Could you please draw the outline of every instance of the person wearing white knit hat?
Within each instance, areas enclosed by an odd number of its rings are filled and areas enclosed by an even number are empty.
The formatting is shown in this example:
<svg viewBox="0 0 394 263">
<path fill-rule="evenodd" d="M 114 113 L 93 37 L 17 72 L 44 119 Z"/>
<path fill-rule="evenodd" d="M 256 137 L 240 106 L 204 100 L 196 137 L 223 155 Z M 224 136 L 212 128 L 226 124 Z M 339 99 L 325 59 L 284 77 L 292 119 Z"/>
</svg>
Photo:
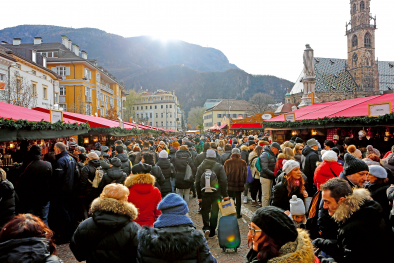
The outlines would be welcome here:
<svg viewBox="0 0 394 263">
<path fill-rule="evenodd" d="M 293 195 L 289 202 L 290 202 L 290 216 L 294 223 L 297 228 L 305 228 L 305 226 L 302 226 L 306 224 L 305 207 L 303 200 L 299 198 L 298 199 L 296 195 Z"/>
<path fill-rule="evenodd" d="M 314 175 L 314 183 L 317 189 L 320 190 L 320 185 L 325 183 L 326 182 L 330 179 L 339 176 L 343 169 L 343 166 L 337 162 L 338 158 L 338 156 L 335 151 L 329 150 L 322 155 L 322 160 L 323 160 L 320 164 L 316 169 Z"/>
</svg>

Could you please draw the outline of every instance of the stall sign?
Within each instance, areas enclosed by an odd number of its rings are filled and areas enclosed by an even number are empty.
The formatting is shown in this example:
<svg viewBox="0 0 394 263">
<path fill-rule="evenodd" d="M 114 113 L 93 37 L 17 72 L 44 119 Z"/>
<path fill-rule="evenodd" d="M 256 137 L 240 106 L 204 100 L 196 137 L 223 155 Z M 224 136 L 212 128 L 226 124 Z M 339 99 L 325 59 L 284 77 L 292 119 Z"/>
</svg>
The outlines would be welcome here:
<svg viewBox="0 0 394 263">
<path fill-rule="evenodd" d="M 295 113 L 286 113 L 288 114 L 284 114 L 285 121 L 295 122 L 294 121 L 296 120 L 295 115 Z"/>
<path fill-rule="evenodd" d="M 59 121 L 63 122 L 63 111 L 60 110 L 50 109 L 50 121 L 51 123 L 55 123 Z"/>
<path fill-rule="evenodd" d="M 379 116 L 392 113 L 391 102 L 386 102 L 382 103 L 378 103 L 368 104 L 368 113 L 370 117 Z"/>
</svg>

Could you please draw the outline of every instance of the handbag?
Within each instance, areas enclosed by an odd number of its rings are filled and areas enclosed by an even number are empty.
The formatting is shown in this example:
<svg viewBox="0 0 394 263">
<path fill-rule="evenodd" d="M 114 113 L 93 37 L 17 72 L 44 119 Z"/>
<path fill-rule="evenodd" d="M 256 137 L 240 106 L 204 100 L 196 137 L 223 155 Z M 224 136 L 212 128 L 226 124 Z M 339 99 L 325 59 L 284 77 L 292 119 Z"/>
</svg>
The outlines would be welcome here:
<svg viewBox="0 0 394 263">
<path fill-rule="evenodd" d="M 246 183 L 251 183 L 255 180 L 254 179 L 251 172 L 250 166 L 247 166 L 248 170 L 248 175 L 246 181 Z"/>
<path fill-rule="evenodd" d="M 219 203 L 219 208 L 222 216 L 226 216 L 234 214 L 236 214 L 236 209 L 234 201 L 231 197 L 229 200 L 225 201 Z"/>
</svg>

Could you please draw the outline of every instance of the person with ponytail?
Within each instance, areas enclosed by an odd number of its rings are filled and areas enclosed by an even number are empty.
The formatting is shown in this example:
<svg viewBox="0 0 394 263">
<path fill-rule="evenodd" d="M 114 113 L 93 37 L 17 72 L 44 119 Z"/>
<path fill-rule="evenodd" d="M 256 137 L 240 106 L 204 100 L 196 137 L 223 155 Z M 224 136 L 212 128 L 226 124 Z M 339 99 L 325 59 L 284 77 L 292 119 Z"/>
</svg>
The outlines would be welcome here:
<svg viewBox="0 0 394 263">
<path fill-rule="evenodd" d="M 272 206 L 268 206 L 257 209 L 249 225 L 248 240 L 248 246 L 250 250 L 246 256 L 246 263 L 260 263 L 273 262 L 278 263 L 313 262 L 317 262 L 314 254 L 314 250 L 308 234 L 304 229 L 297 229 L 291 220 L 282 209 Z"/>
<path fill-rule="evenodd" d="M 273 191 L 273 196 L 272 200 L 271 205 L 278 207 L 286 211 L 290 211 L 290 205 L 289 201 L 295 194 L 297 198 L 304 199 L 304 197 L 308 197 L 308 194 L 305 189 L 305 183 L 300 170 L 300 165 L 297 161 L 291 160 L 287 160 L 283 166 L 283 170 L 285 174 L 283 180 L 278 184 L 274 186 Z"/>
</svg>

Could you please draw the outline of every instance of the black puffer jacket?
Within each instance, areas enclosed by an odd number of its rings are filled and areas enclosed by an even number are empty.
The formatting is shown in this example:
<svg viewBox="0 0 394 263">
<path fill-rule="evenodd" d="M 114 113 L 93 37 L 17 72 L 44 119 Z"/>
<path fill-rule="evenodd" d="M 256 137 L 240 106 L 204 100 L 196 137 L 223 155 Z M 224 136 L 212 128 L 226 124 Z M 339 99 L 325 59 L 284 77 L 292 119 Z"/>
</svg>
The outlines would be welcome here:
<svg viewBox="0 0 394 263">
<path fill-rule="evenodd" d="M 225 172 L 224 167 L 220 163 L 216 162 L 216 159 L 206 158 L 203 162 L 197 169 L 196 178 L 195 183 L 196 181 L 196 187 L 198 198 L 199 199 L 203 198 L 203 196 L 207 195 L 207 196 L 211 195 L 212 196 L 223 197 L 227 197 L 228 195 L 228 187 L 227 176 Z M 202 174 L 207 170 L 205 169 L 209 169 L 213 171 L 214 171 L 218 179 L 218 184 L 219 184 L 217 192 L 209 193 L 202 192 L 201 182 L 201 178 Z"/>
<path fill-rule="evenodd" d="M 226 163 L 224 162 L 231 158 L 231 153 L 232 155 L 231 151 L 225 151 L 224 154 L 221 155 L 221 160 L 222 158 L 223 163 Z"/>
<path fill-rule="evenodd" d="M 12 183 L 6 179 L 5 179 L 1 181 L 0 182 L 0 228 L 3 226 L 15 216 L 15 192 L 14 187 Z"/>
<path fill-rule="evenodd" d="M 299 187 L 294 188 L 289 195 L 287 188 L 288 184 L 287 180 L 282 180 L 281 182 L 273 187 L 272 196 L 272 200 L 271 205 L 274 206 L 278 207 L 286 211 L 291 209 L 290 208 L 290 202 L 289 202 L 293 195 L 295 195 L 302 200 L 304 200 L 303 194 L 301 192 Z"/>
<path fill-rule="evenodd" d="M 188 225 L 177 225 L 179 226 L 160 228 L 151 228 L 145 227 L 140 230 L 138 234 L 139 247 L 138 252 L 138 259 L 139 263 L 165 263 L 170 262 L 195 263 L 199 262 L 204 263 L 210 263 L 217 262 L 210 252 L 207 242 L 202 232 L 197 230 L 193 227 Z"/>
<path fill-rule="evenodd" d="M 158 163 L 157 161 L 156 165 L 161 168 L 162 173 L 164 177 L 165 178 L 160 187 L 161 187 L 161 189 L 162 197 L 166 195 L 168 193 L 172 192 L 172 189 L 170 180 L 171 176 L 173 179 L 175 176 L 175 169 L 173 165 L 173 163 L 172 165 L 169 159 L 167 159 L 159 158 Z"/>
<path fill-rule="evenodd" d="M 101 166 L 100 165 L 100 161 L 96 159 L 92 160 L 91 160 L 82 168 L 80 181 L 82 192 L 82 196 L 84 196 L 89 203 L 95 198 L 99 196 L 100 192 L 99 188 L 95 188 L 91 185 L 95 177 L 96 169 Z"/>
<path fill-rule="evenodd" d="M 206 152 L 207 151 L 203 152 L 196 157 L 194 162 L 197 169 L 206 158 Z M 215 151 L 216 155 L 216 161 L 221 164 L 223 165 L 224 163 L 220 155 L 216 152 Z"/>
<path fill-rule="evenodd" d="M 308 180 L 308 184 L 306 187 L 307 193 L 308 191 L 308 196 L 312 196 L 316 193 L 317 189 L 314 184 L 314 173 L 317 166 L 317 164 L 316 164 L 319 160 L 319 156 L 317 151 L 306 145 L 302 151 L 302 153 L 305 158 L 303 159 L 303 163 L 302 165 L 304 174 L 307 176 Z"/>
<path fill-rule="evenodd" d="M 386 225 L 389 225 L 389 217 L 392 206 L 390 205 L 387 194 L 387 190 L 390 186 L 390 183 L 386 183 L 381 185 L 379 185 L 372 183 L 373 184 L 368 184 L 366 188 L 370 191 L 372 199 L 380 204 L 383 210 L 383 216 L 386 222 Z"/>
<path fill-rule="evenodd" d="M 52 188 L 52 197 L 58 201 L 62 201 L 69 200 L 73 194 L 74 180 L 75 176 L 77 175 L 76 164 L 75 160 L 69 155 L 67 151 L 64 151 L 57 155 L 56 156 L 56 160 L 57 160 L 55 168 L 53 171 L 53 180 L 51 190 Z"/>
<path fill-rule="evenodd" d="M 110 164 L 109 160 L 107 159 L 100 159 L 100 165 L 103 171 L 105 172 L 111 167 Z"/>
<path fill-rule="evenodd" d="M 261 166 L 260 177 L 262 177 L 268 179 L 275 179 L 274 171 L 276 162 L 276 157 L 269 146 L 268 145 L 263 148 L 263 152 L 260 156 L 260 168 Z"/>
<path fill-rule="evenodd" d="M 175 182 L 175 187 L 179 189 L 186 189 L 190 188 L 193 184 L 195 177 L 196 171 L 196 167 L 192 160 L 192 154 L 187 150 L 182 149 L 177 151 L 175 156 L 174 165 L 176 171 Z M 192 170 L 192 175 L 193 175 L 189 182 L 184 180 L 186 169 L 188 163 Z"/>
<path fill-rule="evenodd" d="M 156 178 L 156 180 L 154 186 L 158 188 L 161 193 L 161 186 L 165 180 L 165 178 L 162 172 L 160 167 L 156 165 L 152 165 L 152 169 L 150 173 L 152 175 Z"/>
<path fill-rule="evenodd" d="M 85 260 L 89 263 L 126 262 L 136 262 L 138 242 L 137 235 L 140 226 L 133 221 L 138 217 L 138 212 L 134 205 L 125 201 L 120 201 L 110 198 L 98 198 L 93 201 L 91 208 L 92 217 L 87 219 L 80 224 L 71 239 L 70 248 L 79 262 Z"/>
<path fill-rule="evenodd" d="M 29 238 L 14 239 L 1 243 L 0 244 L 0 262 L 25 263 L 63 263 L 57 256 L 50 254 L 49 240 L 45 238 L 35 237 Z"/>
<path fill-rule="evenodd" d="M 169 153 L 168 158 L 169 158 L 171 163 L 174 163 L 175 158 L 175 154 L 178 150 L 174 148 L 171 148 L 169 151 Z"/>
<path fill-rule="evenodd" d="M 114 158 L 110 161 L 113 166 L 108 169 L 104 174 L 102 179 L 99 185 L 99 189 L 101 189 L 102 190 L 105 186 L 109 184 L 114 183 L 124 184 L 124 182 L 127 176 L 121 169 L 121 163 L 119 159 L 118 158 Z"/>
<path fill-rule="evenodd" d="M 126 173 L 127 176 L 131 174 L 131 169 L 130 160 L 129 160 L 127 155 L 125 153 L 121 153 L 115 156 L 116 157 L 120 159 L 122 163 L 121 167 L 122 171 Z"/>
</svg>

